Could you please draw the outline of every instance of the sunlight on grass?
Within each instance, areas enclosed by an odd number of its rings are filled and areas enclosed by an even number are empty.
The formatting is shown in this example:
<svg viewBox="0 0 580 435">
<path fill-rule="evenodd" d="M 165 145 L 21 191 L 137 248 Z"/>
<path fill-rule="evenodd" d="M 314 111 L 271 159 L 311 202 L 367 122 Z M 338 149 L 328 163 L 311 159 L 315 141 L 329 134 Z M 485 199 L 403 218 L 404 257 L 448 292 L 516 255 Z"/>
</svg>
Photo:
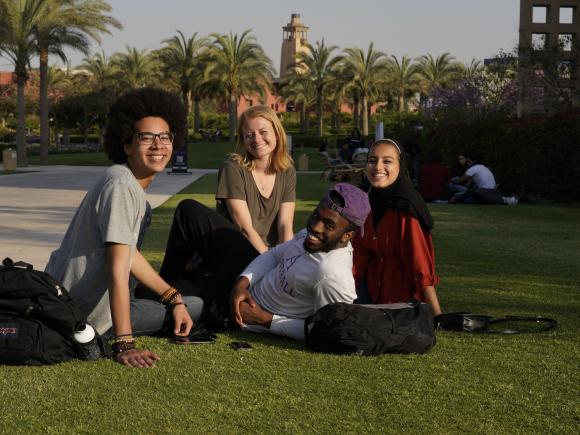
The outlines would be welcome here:
<svg viewBox="0 0 580 435">
<path fill-rule="evenodd" d="M 272 336 L 235 331 L 221 334 L 214 345 L 176 346 L 161 338 L 140 338 L 137 345 L 157 351 L 162 359 L 154 370 L 131 370 L 110 361 L 68 363 L 49 367 L 0 367 L 0 397 L 6 405 L 0 417 L 1 433 L 229 433 L 247 432 L 270 433 L 576 433 L 580 418 L 578 406 L 580 309 L 578 275 L 580 260 L 580 209 L 551 206 L 484 207 L 476 206 L 436 206 L 434 237 L 442 306 L 445 311 L 464 311 L 501 316 L 506 314 L 543 315 L 559 320 L 558 328 L 547 333 L 512 336 L 493 336 L 440 332 L 434 350 L 428 355 L 388 355 L 367 358 L 318 354 L 307 351 L 302 343 Z M 184 198 L 194 198 L 213 208 L 216 176 L 204 176 L 154 211 L 153 223 L 145 239 L 144 254 L 156 267 L 160 265 L 175 206 Z M 298 197 L 295 230 L 299 230 L 329 184 L 312 175 L 298 175 Z M 231 341 L 250 341 L 255 350 L 246 353 L 236 352 L 227 347 Z"/>
</svg>

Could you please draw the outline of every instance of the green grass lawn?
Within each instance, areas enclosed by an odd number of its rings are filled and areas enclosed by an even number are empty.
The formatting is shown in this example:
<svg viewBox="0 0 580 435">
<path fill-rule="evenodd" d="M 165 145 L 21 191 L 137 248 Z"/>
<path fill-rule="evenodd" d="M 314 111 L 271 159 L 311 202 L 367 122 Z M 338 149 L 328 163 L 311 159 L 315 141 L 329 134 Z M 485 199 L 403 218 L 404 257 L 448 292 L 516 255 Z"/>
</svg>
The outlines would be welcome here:
<svg viewBox="0 0 580 435">
<path fill-rule="evenodd" d="M 289 433 L 577 433 L 580 417 L 578 363 L 580 359 L 579 332 L 580 209 L 552 206 L 431 206 L 436 220 L 434 235 L 440 284 L 438 290 L 444 311 L 469 311 L 496 316 L 541 314 L 559 320 L 558 329 L 547 333 L 511 336 L 488 336 L 439 332 L 437 346 L 427 355 L 386 355 L 378 357 L 337 356 L 311 353 L 300 343 L 272 336 L 237 332 L 220 334 L 216 344 L 180 347 L 157 338 L 140 338 L 137 344 L 159 352 L 162 361 L 152 370 L 128 369 L 111 361 L 73 362 L 47 367 L 0 367 L 0 397 L 4 406 L 0 418 L 0 433 L 230 433 L 234 432 Z M 154 211 L 153 224 L 146 239 L 145 255 L 159 268 L 174 207 L 181 199 L 193 197 L 213 207 L 216 176 L 206 176 Z M 296 231 L 303 226 L 309 213 L 328 185 L 315 175 L 299 175 Z M 251 353 L 230 350 L 228 342 L 245 339 L 255 347 Z"/>
<path fill-rule="evenodd" d="M 228 154 L 234 152 L 235 148 L 234 145 L 228 142 L 196 142 L 188 144 L 188 165 L 190 168 L 207 169 L 215 169 L 219 168 Z M 49 154 L 49 163 L 52 165 L 85 165 L 108 166 L 112 163 L 103 152 L 85 152 L 81 153 L 73 153 Z M 325 166 L 317 153 L 317 149 L 311 148 L 296 148 L 294 155 L 296 160 L 298 160 L 299 155 L 303 153 L 309 156 L 309 170 L 320 171 Z M 40 159 L 39 155 L 31 155 L 29 158 L 29 164 L 40 164 Z"/>
</svg>

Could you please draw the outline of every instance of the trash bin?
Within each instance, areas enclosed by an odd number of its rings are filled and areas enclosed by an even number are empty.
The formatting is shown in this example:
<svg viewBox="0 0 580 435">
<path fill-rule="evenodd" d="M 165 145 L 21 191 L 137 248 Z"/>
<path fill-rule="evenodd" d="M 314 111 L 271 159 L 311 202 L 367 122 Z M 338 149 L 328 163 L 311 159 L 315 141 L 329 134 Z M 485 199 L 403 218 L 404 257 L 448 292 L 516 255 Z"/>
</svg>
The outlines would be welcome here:
<svg viewBox="0 0 580 435">
<path fill-rule="evenodd" d="M 299 156 L 298 163 L 298 170 L 301 171 L 307 171 L 308 169 L 309 159 L 308 155 L 304 154 L 303 154 Z"/>
<path fill-rule="evenodd" d="M 11 171 L 16 170 L 17 164 L 17 155 L 16 151 L 9 148 L 4 150 L 3 150 L 2 154 L 3 168 L 6 171 Z"/>
</svg>

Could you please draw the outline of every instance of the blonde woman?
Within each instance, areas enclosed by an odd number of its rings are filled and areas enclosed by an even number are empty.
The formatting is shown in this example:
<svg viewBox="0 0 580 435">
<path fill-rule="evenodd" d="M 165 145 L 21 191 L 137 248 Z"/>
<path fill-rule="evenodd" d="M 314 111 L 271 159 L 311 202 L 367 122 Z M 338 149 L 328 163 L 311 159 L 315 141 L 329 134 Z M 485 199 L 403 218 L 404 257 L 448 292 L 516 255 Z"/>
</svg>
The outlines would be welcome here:
<svg viewBox="0 0 580 435">
<path fill-rule="evenodd" d="M 293 235 L 293 219 L 295 207 L 295 199 L 296 175 L 292 159 L 288 151 L 286 134 L 280 121 L 274 111 L 266 106 L 259 105 L 249 108 L 240 116 L 237 134 L 237 152 L 231 155 L 220 169 L 218 177 L 218 186 L 216 195 L 217 211 L 234 223 L 257 250 L 262 254 L 271 247 L 292 239 Z"/>
</svg>

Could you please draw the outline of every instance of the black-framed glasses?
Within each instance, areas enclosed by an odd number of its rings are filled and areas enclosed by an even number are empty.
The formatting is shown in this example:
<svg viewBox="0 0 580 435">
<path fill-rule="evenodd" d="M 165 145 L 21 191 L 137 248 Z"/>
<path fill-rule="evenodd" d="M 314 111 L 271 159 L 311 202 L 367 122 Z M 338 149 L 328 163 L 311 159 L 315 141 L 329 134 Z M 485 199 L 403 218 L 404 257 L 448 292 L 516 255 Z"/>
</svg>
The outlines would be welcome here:
<svg viewBox="0 0 580 435">
<path fill-rule="evenodd" d="M 171 145 L 174 140 L 174 134 L 170 132 L 152 133 L 154 132 L 135 132 L 135 135 L 138 139 L 140 144 L 149 146 L 155 142 L 155 138 L 158 138 L 161 144 L 166 145 Z"/>
</svg>

